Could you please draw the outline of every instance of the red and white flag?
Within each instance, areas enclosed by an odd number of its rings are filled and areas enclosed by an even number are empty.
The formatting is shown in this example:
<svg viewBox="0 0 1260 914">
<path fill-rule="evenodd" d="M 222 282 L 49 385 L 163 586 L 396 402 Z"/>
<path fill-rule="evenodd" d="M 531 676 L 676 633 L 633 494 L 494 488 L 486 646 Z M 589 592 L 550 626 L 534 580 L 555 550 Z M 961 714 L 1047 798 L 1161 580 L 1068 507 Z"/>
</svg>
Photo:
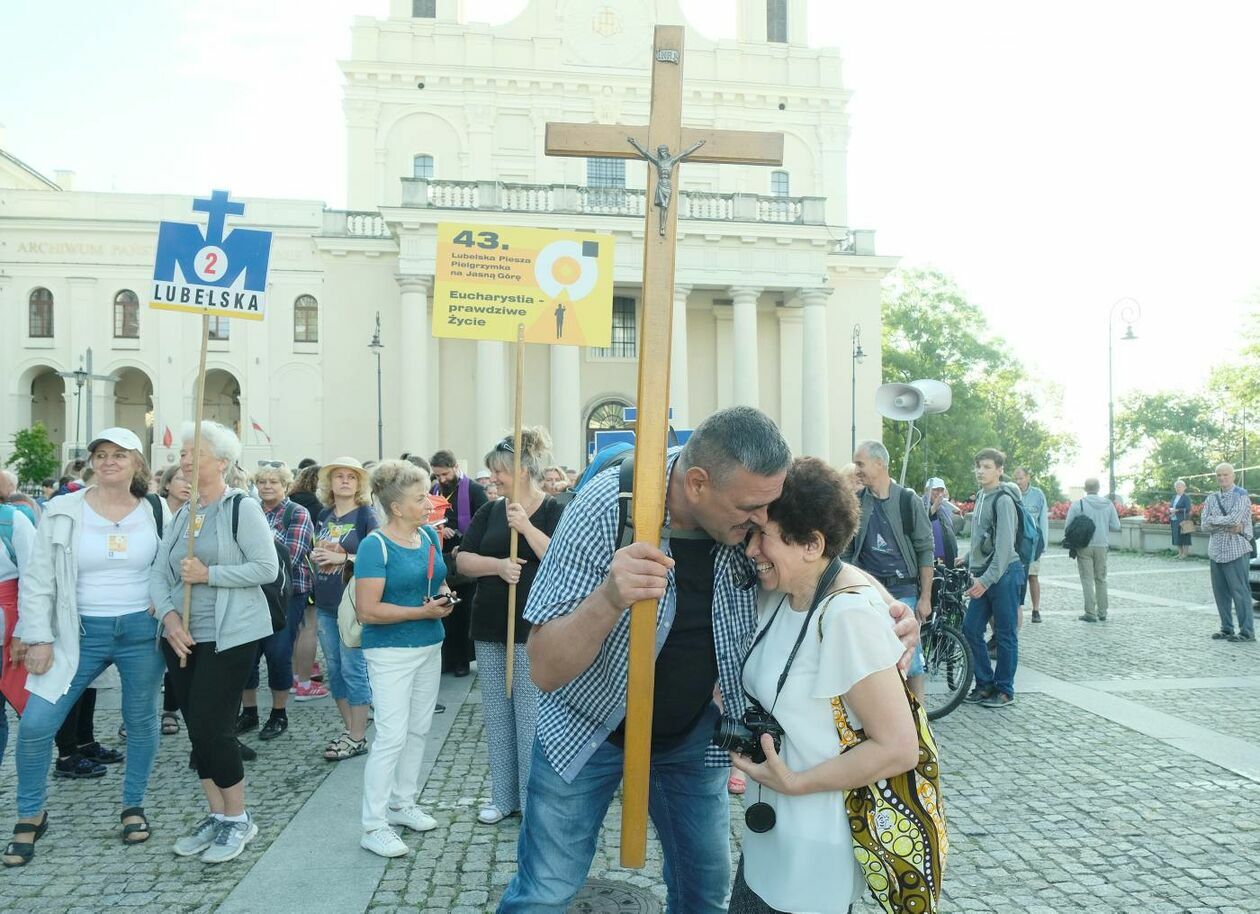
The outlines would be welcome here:
<svg viewBox="0 0 1260 914">
<path fill-rule="evenodd" d="M 163 447 L 170 448 L 173 442 L 173 435 L 169 425 L 165 427 L 165 431 L 162 440 Z"/>
<path fill-rule="evenodd" d="M 270 437 L 259 423 L 252 416 L 250 419 L 252 429 L 265 437 L 269 445 L 273 443 Z"/>
</svg>

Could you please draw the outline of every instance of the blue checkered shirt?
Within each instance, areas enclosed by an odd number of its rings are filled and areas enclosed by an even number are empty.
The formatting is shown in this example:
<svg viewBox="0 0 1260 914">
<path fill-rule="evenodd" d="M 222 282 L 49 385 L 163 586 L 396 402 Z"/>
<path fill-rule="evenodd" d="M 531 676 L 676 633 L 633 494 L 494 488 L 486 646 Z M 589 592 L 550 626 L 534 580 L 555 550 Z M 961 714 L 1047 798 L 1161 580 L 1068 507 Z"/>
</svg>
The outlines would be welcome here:
<svg viewBox="0 0 1260 914">
<path fill-rule="evenodd" d="M 565 510 L 533 584 L 523 616 L 537 626 L 572 612 L 604 581 L 617 546 L 619 469 L 612 468 L 592 478 Z M 541 694 L 536 732 L 552 768 L 567 782 L 572 782 L 587 761 L 626 716 L 630 613 L 625 612 L 604 642 L 590 667 L 565 686 Z M 756 593 L 754 569 L 740 546 L 718 546 L 714 563 L 713 628 L 721 697 L 727 714 L 742 716 L 746 702 L 740 682 L 741 661 L 756 626 Z M 676 584 L 673 569 L 657 611 L 656 654 L 661 650 L 676 615 Z M 712 767 L 729 766 L 728 754 L 710 745 L 705 763 Z M 667 479 L 681 451 L 673 449 L 666 460 Z M 669 554 L 668 528 L 662 538 L 662 550 Z"/>
</svg>

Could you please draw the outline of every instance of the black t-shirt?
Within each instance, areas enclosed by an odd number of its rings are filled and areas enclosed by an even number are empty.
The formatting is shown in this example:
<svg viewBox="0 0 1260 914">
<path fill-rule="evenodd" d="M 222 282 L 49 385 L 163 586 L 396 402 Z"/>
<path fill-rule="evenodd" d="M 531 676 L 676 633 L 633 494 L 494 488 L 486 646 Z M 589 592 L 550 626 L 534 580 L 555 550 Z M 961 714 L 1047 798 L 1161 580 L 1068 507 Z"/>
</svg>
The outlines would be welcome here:
<svg viewBox="0 0 1260 914">
<path fill-rule="evenodd" d="M 675 618 L 655 662 L 652 738 L 654 749 L 665 749 L 677 743 L 691 731 L 712 701 L 718 670 L 714 640 L 712 610 L 714 585 L 713 579 L 716 545 L 712 539 L 674 539 L 670 540 L 670 550 L 675 562 L 675 579 L 677 590 Z M 616 745 L 624 745 L 624 720 L 609 738 Z"/>
<path fill-rule="evenodd" d="M 470 636 L 475 641 L 506 643 L 507 633 L 506 613 L 508 584 L 495 574 L 478 578 L 470 626 Z M 461 551 L 493 558 L 508 558 L 510 549 L 510 541 L 506 510 L 507 498 L 484 504 L 474 516 L 462 540 Z M 525 559 L 516 593 L 514 642 L 525 643 L 531 624 L 523 618 L 523 612 L 540 560 L 524 536 L 518 536 L 518 557 Z M 531 523 L 548 537 L 553 536 L 564 509 L 548 494 L 530 518 Z"/>
</svg>

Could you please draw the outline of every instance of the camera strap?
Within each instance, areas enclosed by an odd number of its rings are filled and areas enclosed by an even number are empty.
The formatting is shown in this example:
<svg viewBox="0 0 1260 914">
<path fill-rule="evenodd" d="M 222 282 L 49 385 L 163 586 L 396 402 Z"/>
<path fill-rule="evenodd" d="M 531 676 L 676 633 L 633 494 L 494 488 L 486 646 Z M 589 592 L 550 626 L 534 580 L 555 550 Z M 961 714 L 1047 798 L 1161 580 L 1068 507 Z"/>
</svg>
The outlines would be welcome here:
<svg viewBox="0 0 1260 914">
<path fill-rule="evenodd" d="M 831 562 L 820 578 L 810 607 L 806 614 L 800 631 L 778 679 L 774 698 L 768 711 L 772 713 L 788 677 L 791 667 L 808 630 L 810 621 L 824 598 L 828 595 L 832 584 L 843 567 L 841 560 L 837 556 Z M 743 659 L 740 670 L 740 682 L 744 692 L 746 701 L 754 701 L 743 685 L 743 675 L 747 660 L 772 626 L 787 597 L 786 593 L 779 602 L 769 620 L 758 632 Z"/>
</svg>

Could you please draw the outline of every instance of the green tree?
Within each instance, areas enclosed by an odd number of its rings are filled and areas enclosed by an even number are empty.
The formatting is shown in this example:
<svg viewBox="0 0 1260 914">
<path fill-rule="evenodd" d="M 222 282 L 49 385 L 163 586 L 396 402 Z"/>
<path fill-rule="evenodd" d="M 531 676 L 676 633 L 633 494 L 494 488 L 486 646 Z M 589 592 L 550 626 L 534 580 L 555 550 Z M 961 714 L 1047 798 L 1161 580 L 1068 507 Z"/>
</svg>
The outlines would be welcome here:
<svg viewBox="0 0 1260 914">
<path fill-rule="evenodd" d="M 1117 462 L 1130 455 L 1141 457 L 1136 470 L 1122 477 L 1133 483 L 1134 501 L 1139 504 L 1168 499 L 1177 478 L 1186 478 L 1191 492 L 1210 489 L 1214 483 L 1209 474 L 1215 464 L 1230 457 L 1230 441 L 1226 426 L 1231 407 L 1219 398 L 1200 392 L 1159 391 L 1154 393 L 1133 393 L 1121 399 L 1115 420 Z"/>
<path fill-rule="evenodd" d="M 1025 465 L 1052 501 L 1061 498 L 1060 487 L 1049 468 L 1075 451 L 1075 440 L 1068 434 L 1056 434 L 1038 417 L 1056 394 L 1033 383 L 1023 366 L 1010 354 L 1005 342 L 991 331 L 982 312 L 969 302 L 951 279 L 937 271 L 907 270 L 895 272 L 884 288 L 883 380 L 904 383 L 923 378 L 942 380 L 952 387 L 952 405 L 946 413 L 925 416 L 916 422 L 916 440 L 907 472 L 906 484 L 920 490 L 928 476 L 941 476 L 956 499 L 974 492 L 973 455 L 983 447 L 998 447 L 1008 455 L 1008 466 Z M 907 422 L 884 420 L 884 441 L 891 453 L 890 473 L 899 477 L 904 451 Z"/>
<path fill-rule="evenodd" d="M 16 471 L 22 483 L 38 483 L 55 476 L 59 467 L 56 448 L 42 423 L 37 422 L 31 427 L 20 431 L 15 435 L 13 452 L 6 462 L 6 466 L 16 466 Z"/>
</svg>

